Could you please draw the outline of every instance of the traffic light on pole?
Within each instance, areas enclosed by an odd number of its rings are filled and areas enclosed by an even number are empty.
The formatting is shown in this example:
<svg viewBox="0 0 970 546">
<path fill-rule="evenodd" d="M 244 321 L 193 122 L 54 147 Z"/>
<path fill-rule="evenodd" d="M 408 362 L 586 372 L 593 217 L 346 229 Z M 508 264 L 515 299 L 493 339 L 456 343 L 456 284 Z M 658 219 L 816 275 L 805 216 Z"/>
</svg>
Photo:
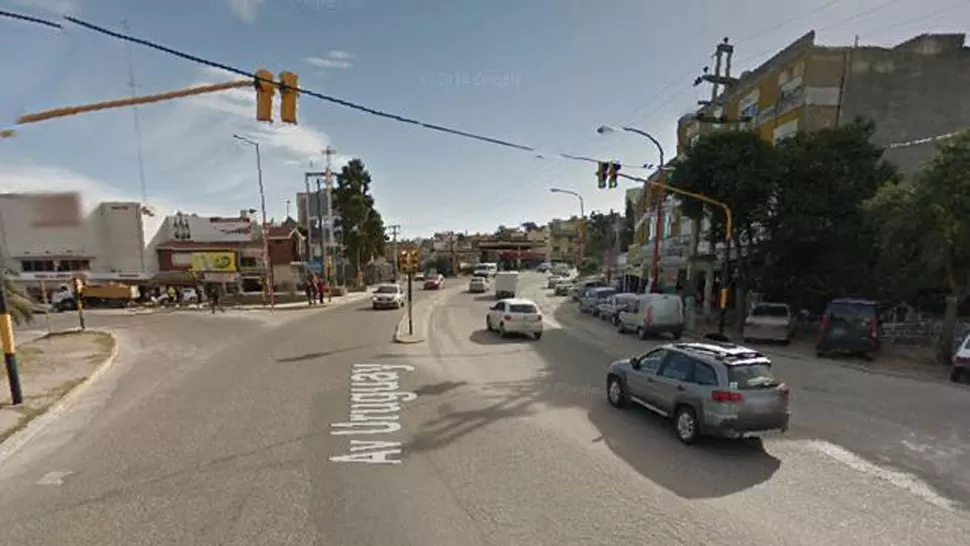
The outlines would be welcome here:
<svg viewBox="0 0 970 546">
<path fill-rule="evenodd" d="M 602 189 L 606 188 L 609 166 L 609 164 L 605 162 L 598 162 L 597 176 L 598 184 L 598 188 Z"/>
<path fill-rule="evenodd" d="M 297 109 L 298 87 L 298 77 L 295 73 L 289 72 L 283 72 L 279 74 L 279 79 L 281 98 L 281 106 L 280 113 L 281 121 L 285 123 L 297 124 Z"/>
<path fill-rule="evenodd" d="M 609 164 L 608 175 L 608 186 L 610 189 L 614 189 L 618 187 L 618 182 L 617 180 L 618 174 L 621 168 L 620 164 L 616 162 L 612 162 Z"/>
<path fill-rule="evenodd" d="M 267 70 L 262 69 L 255 72 L 255 84 L 257 95 L 256 99 L 257 105 L 257 114 L 256 116 L 258 121 L 273 122 L 273 100 L 276 88 L 276 84 L 273 79 L 273 74 Z"/>
</svg>

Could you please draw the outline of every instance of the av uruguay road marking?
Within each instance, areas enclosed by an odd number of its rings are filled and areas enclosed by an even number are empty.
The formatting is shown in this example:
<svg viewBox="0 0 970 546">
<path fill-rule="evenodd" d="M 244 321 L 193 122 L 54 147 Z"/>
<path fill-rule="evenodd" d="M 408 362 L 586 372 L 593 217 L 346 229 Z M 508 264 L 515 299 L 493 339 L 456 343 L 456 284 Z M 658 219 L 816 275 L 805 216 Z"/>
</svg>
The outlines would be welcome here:
<svg viewBox="0 0 970 546">
<path fill-rule="evenodd" d="M 398 370 L 413 371 L 414 367 L 407 365 L 363 364 L 354 364 L 352 372 L 350 390 L 350 412 L 348 421 L 331 424 L 331 436 L 392 434 L 402 428 L 398 414 L 401 410 L 401 403 L 414 401 L 418 396 L 412 392 L 400 391 Z M 330 456 L 329 461 L 334 462 L 358 462 L 374 464 L 401 464 L 402 442 L 391 440 L 366 440 L 350 439 L 349 454 Z"/>
</svg>

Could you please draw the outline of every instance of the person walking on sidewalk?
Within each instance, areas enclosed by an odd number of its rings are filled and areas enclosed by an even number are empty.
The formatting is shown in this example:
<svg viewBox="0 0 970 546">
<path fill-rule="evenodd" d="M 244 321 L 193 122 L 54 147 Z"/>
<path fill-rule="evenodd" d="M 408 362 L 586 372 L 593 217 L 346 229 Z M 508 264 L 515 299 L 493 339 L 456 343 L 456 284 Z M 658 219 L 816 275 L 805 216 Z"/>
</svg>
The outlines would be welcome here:
<svg viewBox="0 0 970 546">
<path fill-rule="evenodd" d="M 317 284 L 317 288 L 319 300 L 320 305 L 325 303 L 325 296 L 327 292 L 328 288 L 325 282 L 322 278 L 318 278 Z"/>
<path fill-rule="evenodd" d="M 211 291 L 209 295 L 211 311 L 214 315 L 217 309 L 220 311 L 225 312 L 225 308 L 220 305 L 220 287 L 217 285 L 213 285 Z"/>
</svg>

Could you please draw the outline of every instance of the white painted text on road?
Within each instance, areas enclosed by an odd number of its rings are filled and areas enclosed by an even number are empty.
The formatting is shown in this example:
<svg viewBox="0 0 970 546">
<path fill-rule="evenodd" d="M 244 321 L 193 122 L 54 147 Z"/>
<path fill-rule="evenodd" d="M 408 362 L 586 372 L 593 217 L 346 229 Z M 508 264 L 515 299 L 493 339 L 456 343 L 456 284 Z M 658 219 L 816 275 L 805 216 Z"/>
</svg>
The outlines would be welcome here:
<svg viewBox="0 0 970 546">
<path fill-rule="evenodd" d="M 350 412 L 348 421 L 331 424 L 331 435 L 337 436 L 393 434 L 402 428 L 399 418 L 402 403 L 414 401 L 417 397 L 416 393 L 400 391 L 399 378 L 399 371 L 413 371 L 414 367 L 407 365 L 366 364 L 355 364 L 352 371 L 350 386 Z M 330 457 L 330 462 L 359 462 L 375 464 L 401 464 L 402 442 L 387 439 L 379 440 L 369 440 L 351 439 L 348 449 L 350 453 Z"/>
</svg>

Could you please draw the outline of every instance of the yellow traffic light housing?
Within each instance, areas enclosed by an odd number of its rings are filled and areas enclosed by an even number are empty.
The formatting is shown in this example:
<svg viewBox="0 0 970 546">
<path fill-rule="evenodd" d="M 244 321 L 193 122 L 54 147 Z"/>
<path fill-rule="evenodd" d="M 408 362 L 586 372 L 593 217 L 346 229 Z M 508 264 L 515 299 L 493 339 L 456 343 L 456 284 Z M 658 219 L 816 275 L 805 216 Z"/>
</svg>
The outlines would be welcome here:
<svg viewBox="0 0 970 546">
<path fill-rule="evenodd" d="M 276 88 L 276 84 L 273 79 L 273 74 L 267 70 L 262 69 L 255 72 L 255 84 L 257 95 L 256 99 L 257 103 L 257 114 L 256 116 L 258 121 L 273 122 L 273 100 Z"/>
<path fill-rule="evenodd" d="M 598 188 L 605 189 L 607 184 L 607 180 L 609 168 L 609 164 L 605 162 L 599 162 L 598 165 L 597 174 Z"/>
<path fill-rule="evenodd" d="M 614 189 L 618 187 L 618 182 L 617 178 L 621 167 L 620 163 L 616 162 L 611 162 L 608 166 L 608 186 L 610 189 Z"/>
<path fill-rule="evenodd" d="M 279 81 L 281 97 L 281 101 L 280 118 L 283 123 L 297 124 L 297 118 L 298 80 L 297 74 L 290 72 L 283 72 L 279 74 Z"/>
</svg>

